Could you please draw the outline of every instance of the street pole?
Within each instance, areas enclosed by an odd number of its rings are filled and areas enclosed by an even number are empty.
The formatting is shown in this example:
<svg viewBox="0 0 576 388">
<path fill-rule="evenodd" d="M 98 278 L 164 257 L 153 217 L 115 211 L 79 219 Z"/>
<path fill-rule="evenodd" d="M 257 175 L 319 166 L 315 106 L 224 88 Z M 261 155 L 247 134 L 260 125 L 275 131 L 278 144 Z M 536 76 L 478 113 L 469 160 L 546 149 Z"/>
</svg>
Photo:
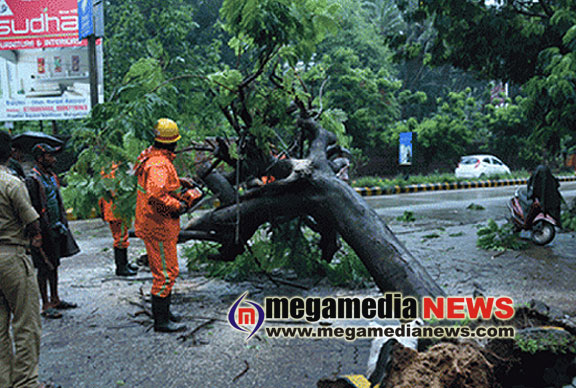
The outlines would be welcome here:
<svg viewBox="0 0 576 388">
<path fill-rule="evenodd" d="M 93 34 L 88 37 L 89 70 L 90 91 L 91 109 L 93 109 L 98 103 L 98 74 L 97 70 L 96 47 L 96 38 L 94 34 Z"/>
</svg>

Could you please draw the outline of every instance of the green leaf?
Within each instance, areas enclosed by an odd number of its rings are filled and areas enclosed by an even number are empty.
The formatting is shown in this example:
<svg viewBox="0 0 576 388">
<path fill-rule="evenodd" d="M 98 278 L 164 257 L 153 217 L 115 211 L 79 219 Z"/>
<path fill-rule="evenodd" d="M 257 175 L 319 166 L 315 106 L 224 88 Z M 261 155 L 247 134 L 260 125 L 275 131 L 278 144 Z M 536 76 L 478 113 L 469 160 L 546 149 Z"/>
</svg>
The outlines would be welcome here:
<svg viewBox="0 0 576 388">
<path fill-rule="evenodd" d="M 574 51 L 576 51 L 576 24 L 575 24 L 565 33 L 562 39 L 563 44 L 569 48 Z"/>
</svg>

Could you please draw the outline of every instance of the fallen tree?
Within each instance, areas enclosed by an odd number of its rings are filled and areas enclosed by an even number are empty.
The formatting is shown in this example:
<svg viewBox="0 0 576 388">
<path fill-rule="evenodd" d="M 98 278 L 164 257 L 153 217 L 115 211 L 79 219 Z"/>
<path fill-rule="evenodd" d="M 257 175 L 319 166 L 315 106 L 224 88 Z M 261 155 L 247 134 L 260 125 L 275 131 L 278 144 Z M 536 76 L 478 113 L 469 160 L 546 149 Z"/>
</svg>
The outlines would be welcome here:
<svg viewBox="0 0 576 388">
<path fill-rule="evenodd" d="M 236 136 L 235 143 L 220 138 L 212 149 L 215 162 L 205 162 L 197 172 L 201 180 L 219 199 L 222 205 L 189 222 L 181 233 L 181 241 L 192 239 L 212 240 L 221 244 L 219 255 L 212 259 L 233 260 L 246 249 L 248 241 L 261 226 L 267 223 L 275 225 L 297 218 L 322 236 L 319 243 L 324 261 L 330 261 L 339 247 L 338 238 L 342 237 L 357 254 L 383 292 L 396 291 L 418 297 L 426 295 L 438 296 L 444 293 L 416 258 L 412 256 L 381 219 L 349 185 L 337 178 L 336 172 L 343 166 L 334 158 L 344 152 L 338 144 L 338 137 L 319 123 L 331 113 L 322 106 L 322 92 L 326 79 L 319 87 L 319 98 L 315 100 L 302 75 L 301 63 L 312 58 L 314 45 L 320 41 L 326 32 L 336 26 L 323 2 L 289 1 L 264 2 L 255 9 L 243 1 L 226 0 L 221 9 L 225 29 L 235 37 L 231 41 L 238 56 L 239 69 L 227 70 L 208 77 L 211 92 Z M 225 174 L 214 167 L 225 162 L 232 170 Z"/>
<path fill-rule="evenodd" d="M 239 197 L 236 202 L 229 203 L 230 198 L 222 198 L 223 202 L 228 204 L 212 210 L 188 223 L 181 239 L 186 240 L 192 236 L 221 243 L 219 260 L 232 260 L 245 249 L 247 243 L 260 226 L 266 223 L 280 223 L 298 217 L 305 217 L 313 222 L 313 229 L 322 235 L 320 243 L 324 259 L 329 261 L 338 248 L 337 239 L 339 235 L 352 247 L 373 277 L 377 285 L 383 292 L 396 291 L 419 297 L 427 295 L 438 296 L 444 293 L 418 261 L 394 235 L 377 213 L 347 184 L 335 176 L 339 166 L 328 159 L 336 144 L 336 137 L 320 126 L 316 120 L 308 115 L 303 106 L 297 124 L 310 148 L 304 159 L 292 158 L 278 160 L 273 157 L 267 158 L 255 148 L 246 153 L 254 156 L 240 163 L 219 151 L 220 157 L 234 167 L 239 167 L 240 171 L 235 170 L 229 177 L 241 176 L 240 182 L 258 175 L 270 174 L 276 178 L 272 183 L 250 189 Z M 216 179 L 220 172 L 212 172 L 203 179 L 215 193 L 230 192 L 232 185 L 228 180 Z M 202 232 L 197 235 L 186 232 Z"/>
</svg>

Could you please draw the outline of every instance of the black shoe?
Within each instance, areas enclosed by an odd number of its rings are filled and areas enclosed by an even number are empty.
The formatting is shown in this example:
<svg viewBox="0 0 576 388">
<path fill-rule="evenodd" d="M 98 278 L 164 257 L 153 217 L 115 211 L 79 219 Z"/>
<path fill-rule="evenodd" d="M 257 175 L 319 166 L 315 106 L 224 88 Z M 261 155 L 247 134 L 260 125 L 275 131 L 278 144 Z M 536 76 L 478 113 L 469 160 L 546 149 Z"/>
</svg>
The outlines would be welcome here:
<svg viewBox="0 0 576 388">
<path fill-rule="evenodd" d="M 137 273 L 128 267 L 127 256 L 127 248 L 114 248 L 114 255 L 116 267 L 116 271 L 115 272 L 117 276 L 122 276 L 126 277 L 131 276 L 135 276 Z"/>
<path fill-rule="evenodd" d="M 168 300 L 168 310 L 169 320 L 172 322 L 177 323 L 182 321 L 183 317 L 180 315 L 172 313 L 170 306 L 171 306 L 171 293 L 170 293 L 167 298 Z"/>
<path fill-rule="evenodd" d="M 144 255 L 142 255 L 136 260 L 136 264 L 139 266 L 144 267 L 148 267 L 149 265 L 148 257 L 145 253 Z"/>
<path fill-rule="evenodd" d="M 170 321 L 169 312 L 169 298 L 163 298 L 152 295 L 152 310 L 154 321 L 154 331 L 159 332 L 168 332 L 168 333 L 185 331 L 188 327 L 185 325 L 179 325 L 174 323 Z"/>
<path fill-rule="evenodd" d="M 135 272 L 137 272 L 139 268 L 139 266 L 138 265 L 131 262 L 128 262 L 127 267 L 129 269 Z"/>
</svg>

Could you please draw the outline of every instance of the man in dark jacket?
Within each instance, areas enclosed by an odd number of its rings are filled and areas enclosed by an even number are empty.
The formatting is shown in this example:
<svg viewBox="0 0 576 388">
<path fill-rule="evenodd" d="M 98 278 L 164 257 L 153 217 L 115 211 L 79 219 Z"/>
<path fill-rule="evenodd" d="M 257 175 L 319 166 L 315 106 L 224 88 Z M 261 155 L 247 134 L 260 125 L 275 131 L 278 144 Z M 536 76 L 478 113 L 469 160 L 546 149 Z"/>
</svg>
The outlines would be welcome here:
<svg viewBox="0 0 576 388">
<path fill-rule="evenodd" d="M 42 315 L 48 318 L 58 318 L 62 315 L 54 309 L 76 308 L 76 305 L 61 300 L 58 294 L 58 268 L 61 257 L 67 257 L 78 253 L 79 249 L 69 229 L 65 211 L 61 197 L 59 181 L 52 169 L 56 161 L 54 154 L 58 152 L 60 148 L 54 148 L 46 144 L 37 144 L 32 151 L 36 163 L 26 181 L 32 204 L 40 216 L 40 223 L 43 241 L 42 248 L 32 249 L 32 257 L 35 265 L 38 269 L 38 283 L 42 300 Z M 48 296 L 48 283 L 50 287 L 50 300 Z"/>
<path fill-rule="evenodd" d="M 22 166 L 23 156 L 24 153 L 21 147 L 16 145 L 12 145 L 12 151 L 10 159 L 8 161 L 8 168 L 13 171 L 16 176 L 23 180 L 25 179 L 25 174 L 24 170 Z"/>
</svg>

